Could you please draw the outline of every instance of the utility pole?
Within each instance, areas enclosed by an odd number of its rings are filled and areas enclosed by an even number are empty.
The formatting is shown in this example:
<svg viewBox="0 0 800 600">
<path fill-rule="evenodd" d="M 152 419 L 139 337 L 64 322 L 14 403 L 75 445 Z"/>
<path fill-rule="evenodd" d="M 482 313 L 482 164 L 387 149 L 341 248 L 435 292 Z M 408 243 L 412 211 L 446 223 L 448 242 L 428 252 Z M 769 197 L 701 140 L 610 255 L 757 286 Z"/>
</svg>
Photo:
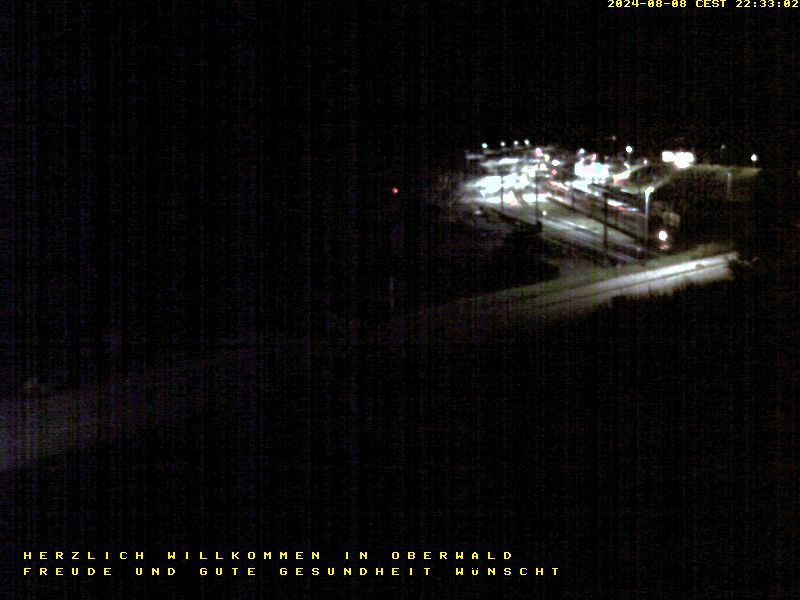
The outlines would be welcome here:
<svg viewBox="0 0 800 600">
<path fill-rule="evenodd" d="M 649 219 L 650 197 L 654 189 L 652 186 L 648 186 L 645 190 L 645 234 L 644 239 L 645 259 L 646 261 L 647 256 L 649 240 Z"/>
<path fill-rule="evenodd" d="M 501 181 L 500 192 L 500 206 L 501 214 L 504 214 L 504 180 L 502 170 L 498 166 L 498 170 Z"/>
<path fill-rule="evenodd" d="M 608 204 L 606 195 L 604 191 L 601 191 L 601 196 L 603 203 L 603 221 L 604 225 L 603 232 L 603 242 L 604 252 L 607 259 L 608 256 Z"/>
</svg>

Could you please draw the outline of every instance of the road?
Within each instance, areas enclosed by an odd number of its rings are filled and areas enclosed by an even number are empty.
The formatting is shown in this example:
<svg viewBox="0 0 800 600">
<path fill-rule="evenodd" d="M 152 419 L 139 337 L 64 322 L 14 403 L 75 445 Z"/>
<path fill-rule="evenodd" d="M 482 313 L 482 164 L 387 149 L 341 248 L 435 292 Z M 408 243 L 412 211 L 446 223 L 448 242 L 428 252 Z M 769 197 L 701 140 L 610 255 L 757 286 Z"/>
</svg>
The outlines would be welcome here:
<svg viewBox="0 0 800 600">
<path fill-rule="evenodd" d="M 708 283 L 731 279 L 730 263 L 739 256 L 733 252 L 621 276 L 594 283 L 557 289 L 549 282 L 457 301 L 428 311 L 421 318 L 420 333 L 426 341 L 465 342 L 479 342 L 502 338 L 521 330 L 535 330 L 555 320 L 568 318 L 587 313 L 619 297 L 637 298 L 655 294 L 668 294 L 690 284 Z"/>
</svg>

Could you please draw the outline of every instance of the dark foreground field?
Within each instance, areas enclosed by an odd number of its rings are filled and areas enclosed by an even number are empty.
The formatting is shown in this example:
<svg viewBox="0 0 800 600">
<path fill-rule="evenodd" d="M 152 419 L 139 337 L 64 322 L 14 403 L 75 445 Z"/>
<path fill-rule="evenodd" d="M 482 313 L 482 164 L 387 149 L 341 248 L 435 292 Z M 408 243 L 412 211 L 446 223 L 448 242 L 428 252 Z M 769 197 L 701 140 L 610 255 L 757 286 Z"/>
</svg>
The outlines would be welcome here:
<svg viewBox="0 0 800 600">
<path fill-rule="evenodd" d="M 193 597 L 232 597 L 585 598 L 791 598 L 797 596 L 798 398 L 800 339 L 796 325 L 796 271 L 777 263 L 759 272 L 742 273 L 736 281 L 642 302 L 621 302 L 584 319 L 491 345 L 414 343 L 414 333 L 422 324 L 408 320 L 406 343 L 370 347 L 356 337 L 328 341 L 266 339 L 217 359 L 170 394 L 195 394 L 201 407 L 183 422 L 53 457 L 0 475 L 7 577 L 3 593 L 15 598 L 82 597 L 169 597 L 185 593 Z M 256 562 L 258 577 L 207 581 L 198 577 L 22 578 L 22 550 L 88 549 L 151 550 L 147 566 L 168 566 L 160 557 L 168 550 L 320 550 L 323 565 L 340 565 L 343 550 L 369 550 L 371 565 L 389 566 L 388 553 L 395 550 L 509 550 L 513 566 L 558 567 L 558 577 L 453 577 L 454 562 L 431 564 L 431 577 L 277 577 L 278 562 Z M 177 567 L 184 575 L 198 565 Z"/>
</svg>

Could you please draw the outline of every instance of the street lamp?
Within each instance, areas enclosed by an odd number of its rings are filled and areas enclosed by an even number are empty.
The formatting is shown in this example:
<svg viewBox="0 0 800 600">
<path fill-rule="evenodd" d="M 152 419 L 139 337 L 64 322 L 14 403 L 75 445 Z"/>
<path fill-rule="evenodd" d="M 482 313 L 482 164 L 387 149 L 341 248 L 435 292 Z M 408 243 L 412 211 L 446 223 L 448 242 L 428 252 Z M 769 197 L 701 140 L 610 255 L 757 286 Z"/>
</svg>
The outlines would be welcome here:
<svg viewBox="0 0 800 600">
<path fill-rule="evenodd" d="M 644 241 L 645 253 L 645 259 L 647 256 L 648 245 L 649 237 L 649 219 L 650 197 L 654 190 L 653 186 L 648 186 L 645 190 L 645 237 Z"/>
<path fill-rule="evenodd" d="M 758 161 L 758 157 L 757 154 L 753 153 L 750 158 L 751 160 L 754 164 Z"/>
</svg>

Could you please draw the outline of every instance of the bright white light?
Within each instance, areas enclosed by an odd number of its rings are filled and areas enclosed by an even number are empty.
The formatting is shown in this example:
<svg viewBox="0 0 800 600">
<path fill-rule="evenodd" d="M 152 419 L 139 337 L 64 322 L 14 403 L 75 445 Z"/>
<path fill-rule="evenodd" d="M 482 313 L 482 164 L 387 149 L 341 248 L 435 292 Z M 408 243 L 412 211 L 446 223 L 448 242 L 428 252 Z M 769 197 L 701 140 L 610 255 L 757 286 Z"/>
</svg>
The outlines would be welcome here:
<svg viewBox="0 0 800 600">
<path fill-rule="evenodd" d="M 695 156 L 690 152 L 684 152 L 662 151 L 662 161 L 666 163 L 672 162 L 678 169 L 684 169 L 690 166 L 695 160 Z"/>
<path fill-rule="evenodd" d="M 513 191 L 507 191 L 504 195 L 504 202 L 505 206 L 514 207 L 518 207 L 519 203 L 516 196 Z"/>
<path fill-rule="evenodd" d="M 503 203 L 505 207 L 518 207 L 519 203 L 517 198 L 513 191 L 506 191 L 503 196 Z M 487 204 L 497 205 L 501 205 L 501 199 L 499 194 L 495 194 L 497 195 L 488 196 L 483 199 L 483 202 Z"/>
<path fill-rule="evenodd" d="M 627 170 L 617 174 L 613 177 L 614 181 L 620 181 L 627 180 L 629 177 L 631 173 L 630 169 Z"/>
<path fill-rule="evenodd" d="M 643 164 L 646 165 L 648 164 L 648 160 L 646 159 L 644 159 Z"/>
<path fill-rule="evenodd" d="M 554 166 L 558 166 L 561 164 L 559 160 L 557 159 L 553 159 L 551 163 Z"/>
<path fill-rule="evenodd" d="M 576 176 L 589 180 L 604 180 L 610 177 L 609 167 L 603 163 L 597 162 L 592 162 L 587 164 L 583 162 L 578 162 L 575 166 L 574 171 Z"/>
<path fill-rule="evenodd" d="M 645 190 L 645 191 L 646 198 L 650 198 L 649 197 L 654 191 L 654 187 L 652 186 L 648 186 Z"/>
<path fill-rule="evenodd" d="M 676 167 L 680 169 L 684 169 L 690 166 L 695 160 L 693 153 L 689 152 L 676 152 L 674 155 L 674 163 Z"/>
<path fill-rule="evenodd" d="M 501 147 L 505 147 L 505 145 L 506 145 L 504 141 L 501 141 L 500 144 Z"/>
<path fill-rule="evenodd" d="M 549 154 L 544 154 L 543 157 L 545 161 L 549 161 L 550 159 L 550 158 Z"/>
<path fill-rule="evenodd" d="M 625 147 L 626 153 L 630 154 L 631 153 L 633 152 L 633 147 L 629 145 Z"/>
<path fill-rule="evenodd" d="M 591 193 L 589 186 L 590 181 L 582 179 L 577 179 L 569 183 L 571 188 L 576 189 L 585 193 Z"/>
<path fill-rule="evenodd" d="M 755 153 L 750 156 L 752 162 L 756 162 L 758 161 L 758 157 Z"/>
<path fill-rule="evenodd" d="M 574 168 L 574 172 L 577 177 L 585 179 L 589 179 L 592 177 L 593 171 L 591 164 L 587 164 L 582 161 L 575 164 Z"/>
<path fill-rule="evenodd" d="M 524 142 L 525 145 L 528 146 L 530 145 L 530 143 L 529 139 L 525 139 Z"/>
<path fill-rule="evenodd" d="M 482 143 L 482 145 L 481 145 L 483 149 L 487 149 L 488 148 L 488 144 L 486 143 Z"/>
<path fill-rule="evenodd" d="M 584 148 L 580 148 L 578 151 L 578 155 L 581 155 L 585 154 L 585 150 Z"/>
<path fill-rule="evenodd" d="M 503 158 L 498 161 L 498 165 L 507 165 L 519 163 L 520 158 L 506 157 L 504 158 Z"/>
<path fill-rule="evenodd" d="M 514 146 L 518 146 L 519 144 L 520 143 L 516 140 L 514 140 L 513 144 Z"/>
<path fill-rule="evenodd" d="M 544 211 L 543 210 L 542 215 L 545 216 L 547 215 L 547 211 Z"/>
<path fill-rule="evenodd" d="M 490 195 L 496 194 L 500 190 L 501 184 L 501 177 L 496 175 L 494 176 L 486 176 L 480 179 L 475 183 L 475 187 L 480 189 L 483 195 L 489 194 Z"/>
<path fill-rule="evenodd" d="M 658 239 L 663 242 L 667 240 L 668 238 L 668 234 L 665 230 L 660 230 L 658 233 Z"/>
<path fill-rule="evenodd" d="M 536 194 L 532 192 L 525 192 L 521 194 L 523 199 L 527 204 L 532 205 L 537 202 L 536 198 Z M 547 196 L 544 192 L 540 192 L 538 202 L 542 204 L 547 202 Z"/>
</svg>

